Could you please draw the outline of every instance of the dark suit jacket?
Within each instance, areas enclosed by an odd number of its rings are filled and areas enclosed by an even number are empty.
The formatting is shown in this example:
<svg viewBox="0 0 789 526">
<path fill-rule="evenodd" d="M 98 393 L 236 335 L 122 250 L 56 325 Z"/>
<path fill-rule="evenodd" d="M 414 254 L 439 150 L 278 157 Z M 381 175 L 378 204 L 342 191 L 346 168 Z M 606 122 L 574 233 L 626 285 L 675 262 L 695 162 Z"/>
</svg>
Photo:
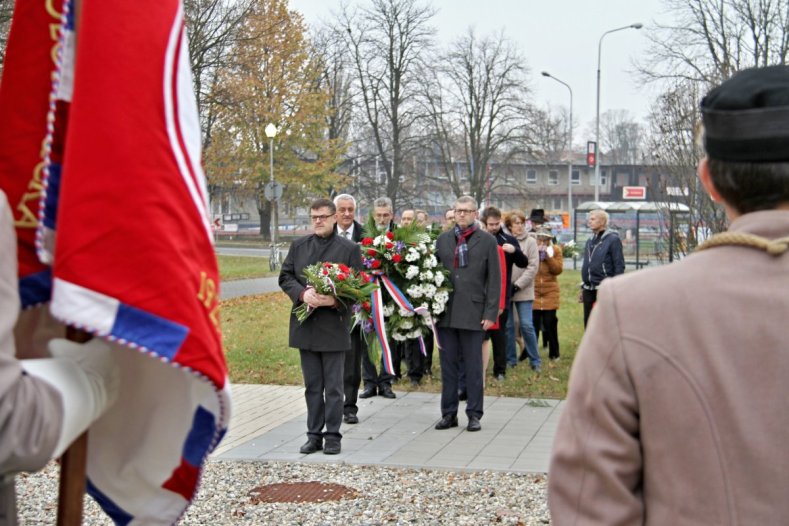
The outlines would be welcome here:
<svg viewBox="0 0 789 526">
<path fill-rule="evenodd" d="M 362 269 L 360 246 L 333 233 L 331 237 L 323 239 L 313 234 L 299 239 L 293 243 L 283 264 L 279 278 L 279 286 L 292 299 L 294 307 L 302 303 L 300 296 L 307 286 L 303 273 L 304 267 L 320 262 L 342 263 L 356 269 Z M 291 312 L 289 338 L 289 346 L 296 348 L 317 351 L 343 351 L 351 349 L 350 330 L 352 315 L 350 308 L 319 307 L 301 324 Z"/>
<path fill-rule="evenodd" d="M 496 238 L 479 228 L 467 240 L 469 250 L 468 266 L 464 268 L 454 268 L 455 249 L 457 244 L 453 229 L 442 233 L 436 242 L 438 260 L 450 271 L 450 278 L 453 288 L 445 313 L 438 321 L 437 326 L 450 328 L 482 331 L 481 321 L 486 320 L 497 321 L 501 288 L 501 273 Z"/>
<path fill-rule="evenodd" d="M 519 241 L 513 236 L 504 232 L 503 230 L 499 230 L 499 232 L 494 236 L 499 246 L 508 243 L 515 247 L 515 252 L 511 254 L 505 252 L 505 257 L 507 273 L 505 283 L 507 295 L 505 301 L 506 308 L 509 308 L 512 296 L 512 268 L 514 264 L 520 268 L 526 268 L 528 265 L 528 259 L 526 255 L 521 249 Z"/>
<path fill-rule="evenodd" d="M 357 243 L 360 242 L 363 236 L 363 227 L 358 221 L 354 220 L 353 223 L 354 226 L 352 235 L 351 236 L 351 240 Z M 339 233 L 340 229 L 337 224 L 335 227 L 335 233 Z"/>
</svg>

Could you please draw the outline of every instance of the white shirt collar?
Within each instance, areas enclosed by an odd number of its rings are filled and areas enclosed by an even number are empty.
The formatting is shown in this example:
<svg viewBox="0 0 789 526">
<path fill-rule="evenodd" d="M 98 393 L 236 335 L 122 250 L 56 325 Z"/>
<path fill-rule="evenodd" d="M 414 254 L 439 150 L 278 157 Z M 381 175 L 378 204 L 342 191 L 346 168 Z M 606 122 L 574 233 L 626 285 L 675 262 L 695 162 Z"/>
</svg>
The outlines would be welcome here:
<svg viewBox="0 0 789 526">
<path fill-rule="evenodd" d="M 353 222 L 347 230 L 343 230 L 338 224 L 337 227 L 337 232 L 339 235 L 343 235 L 343 232 L 348 232 L 348 236 L 349 238 L 353 238 L 354 227 L 355 227 L 354 223 Z"/>
</svg>

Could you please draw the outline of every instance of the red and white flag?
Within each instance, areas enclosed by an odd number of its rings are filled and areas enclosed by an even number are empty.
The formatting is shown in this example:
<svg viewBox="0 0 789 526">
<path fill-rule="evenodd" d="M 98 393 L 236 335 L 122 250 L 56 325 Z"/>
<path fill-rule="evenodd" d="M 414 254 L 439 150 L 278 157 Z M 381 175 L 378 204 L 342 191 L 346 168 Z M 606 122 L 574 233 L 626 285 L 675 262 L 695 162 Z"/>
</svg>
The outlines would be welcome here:
<svg viewBox="0 0 789 526">
<path fill-rule="evenodd" d="M 62 0 L 47 2 L 20 0 L 16 3 L 5 55 L 3 77 L 0 83 L 0 186 L 6 194 L 12 210 L 18 243 L 18 263 L 22 309 L 44 304 L 49 301 L 51 292 L 50 266 L 39 261 L 36 249 L 36 237 L 43 195 L 47 153 L 52 151 L 52 142 L 44 142 L 47 137 L 57 141 L 54 156 L 50 155 L 51 167 L 55 173 L 49 179 L 53 186 L 49 194 L 51 200 L 56 199 L 62 148 L 62 134 L 55 134 L 53 125 L 47 118 L 49 111 L 64 117 L 69 106 L 66 100 L 57 101 L 55 97 L 60 94 L 62 99 L 68 98 L 69 78 L 61 82 L 58 76 L 57 88 L 53 90 L 53 79 L 58 63 L 68 63 L 67 54 L 74 49 L 68 23 L 63 26 L 63 35 L 58 32 L 62 19 Z"/>
<path fill-rule="evenodd" d="M 181 0 L 82 0 L 76 29 L 67 3 L 61 31 L 52 33 L 53 21 L 37 17 L 33 25 L 44 23 L 48 34 L 60 34 L 60 54 L 52 54 L 53 41 L 48 42 L 50 54 L 25 57 L 25 65 L 36 70 L 43 59 L 51 72 L 53 55 L 61 65 L 43 100 L 44 127 L 49 133 L 47 142 L 35 138 L 40 160 L 45 159 L 38 213 L 38 253 L 53 260 L 51 313 L 61 321 L 128 347 L 117 352 L 122 378 L 118 402 L 90 428 L 88 456 L 88 490 L 117 524 L 171 524 L 178 520 L 195 494 L 202 464 L 224 434 L 229 421 L 230 397 L 218 313 L 219 280 L 208 215 L 205 179 L 200 162 L 200 130 L 194 95 Z M 42 98 L 38 91 L 6 88 L 4 79 L 1 105 L 36 106 L 27 118 L 38 123 Z M 14 23 L 19 13 L 56 3 L 18 0 Z M 73 63 L 66 52 L 75 28 L 77 47 Z M 30 181 L 24 167 L 17 176 Z M 46 242 L 54 236 L 54 251 Z"/>
</svg>

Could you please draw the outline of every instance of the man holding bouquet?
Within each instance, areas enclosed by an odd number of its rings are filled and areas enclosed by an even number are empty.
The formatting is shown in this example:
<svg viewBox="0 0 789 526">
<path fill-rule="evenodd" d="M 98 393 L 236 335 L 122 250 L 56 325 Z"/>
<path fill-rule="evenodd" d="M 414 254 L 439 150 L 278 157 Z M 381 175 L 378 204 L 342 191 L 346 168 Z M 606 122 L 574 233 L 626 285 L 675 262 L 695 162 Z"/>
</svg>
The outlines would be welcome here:
<svg viewBox="0 0 789 526">
<path fill-rule="evenodd" d="M 295 313 L 290 314 L 289 346 L 299 349 L 301 364 L 305 385 L 305 397 L 307 405 L 307 441 L 299 451 L 305 455 L 323 449 L 325 454 L 338 454 L 341 450 L 340 426 L 343 418 L 343 380 L 345 353 L 351 350 L 350 328 L 353 317 L 350 302 L 342 303 L 333 295 L 321 294 L 308 284 L 304 272 L 305 268 L 320 262 L 343 264 L 355 270 L 362 270 L 360 246 L 336 234 L 336 208 L 333 202 L 327 199 L 317 199 L 311 203 L 310 214 L 314 233 L 296 240 L 292 245 L 283 264 L 278 283 L 297 308 L 306 303 L 311 313 L 300 322 Z"/>
</svg>

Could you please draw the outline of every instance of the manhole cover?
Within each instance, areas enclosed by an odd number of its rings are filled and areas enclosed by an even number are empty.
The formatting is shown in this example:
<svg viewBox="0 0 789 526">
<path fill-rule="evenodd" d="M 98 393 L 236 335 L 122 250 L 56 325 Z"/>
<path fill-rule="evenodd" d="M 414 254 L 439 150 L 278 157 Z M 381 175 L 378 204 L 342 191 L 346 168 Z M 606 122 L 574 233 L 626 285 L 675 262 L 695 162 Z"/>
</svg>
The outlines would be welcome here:
<svg viewBox="0 0 789 526">
<path fill-rule="evenodd" d="M 265 502 L 316 502 L 333 501 L 358 498 L 359 493 L 354 489 L 339 484 L 310 481 L 309 482 L 281 483 L 272 484 L 258 487 L 250 491 L 249 495 L 253 504 L 257 504 Z"/>
</svg>

